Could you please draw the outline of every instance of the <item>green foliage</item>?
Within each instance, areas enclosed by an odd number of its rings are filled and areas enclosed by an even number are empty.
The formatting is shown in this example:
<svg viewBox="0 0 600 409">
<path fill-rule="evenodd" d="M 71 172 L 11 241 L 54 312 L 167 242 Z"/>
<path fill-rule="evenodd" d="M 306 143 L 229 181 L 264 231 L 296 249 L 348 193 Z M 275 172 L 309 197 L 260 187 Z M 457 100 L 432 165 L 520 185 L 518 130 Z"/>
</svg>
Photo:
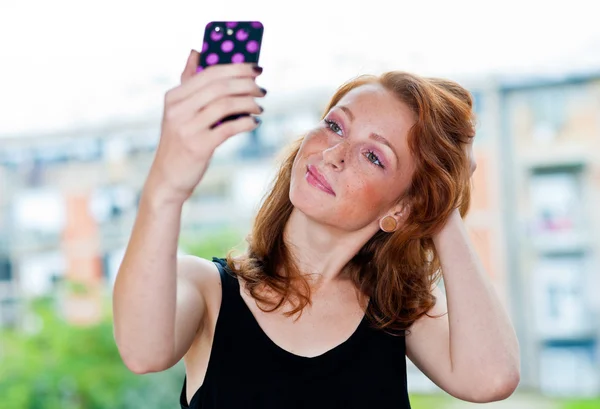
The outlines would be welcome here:
<svg viewBox="0 0 600 409">
<path fill-rule="evenodd" d="M 40 299 L 31 304 L 28 316 L 35 317 L 32 324 L 26 325 L 28 331 L 0 330 L 0 408 L 6 409 L 126 409 L 142 407 L 148 409 L 177 408 L 185 370 L 181 363 L 166 371 L 157 374 L 135 375 L 124 366 L 115 345 L 109 303 L 105 305 L 107 318 L 98 325 L 87 327 L 72 326 L 62 320 L 52 299 Z M 214 256 L 223 257 L 230 249 L 244 247 L 243 234 L 234 230 L 222 230 L 203 241 L 194 240 L 193 235 L 183 236 L 180 246 L 188 253 L 209 259 Z M 454 407 L 458 401 L 445 394 L 424 395 L 410 394 L 412 409 L 440 409 Z M 591 400 L 563 400 L 556 406 L 565 409 L 600 409 L 600 400 Z"/>
<path fill-rule="evenodd" d="M 446 394 L 437 393 L 439 394 L 423 395 L 425 394 L 410 394 L 411 409 L 436 409 L 445 408 L 449 406 L 456 401 L 455 399 Z"/>
<path fill-rule="evenodd" d="M 122 409 L 135 407 L 154 408 L 176 407 L 183 378 L 183 368 L 179 365 L 163 373 L 139 376 L 132 373 L 123 365 L 114 342 L 111 322 L 107 320 L 93 327 L 71 327 L 57 316 L 51 300 L 37 300 L 31 307 L 32 314 L 36 319 L 38 328 L 32 333 L 8 330 L 2 332 L 2 341 L 0 345 L 0 395 L 2 399 L 1 407 L 8 409 Z"/>
<path fill-rule="evenodd" d="M 561 408 L 566 409 L 596 409 L 600 408 L 600 398 L 595 399 L 577 399 L 566 401 L 562 403 Z"/>
<path fill-rule="evenodd" d="M 90 289 L 83 283 L 75 281 L 66 280 L 64 281 L 65 289 L 70 293 L 80 295 L 84 295 L 89 294 Z"/>
<path fill-rule="evenodd" d="M 127 409 L 139 407 L 153 409 L 178 407 L 178 401 L 183 381 L 184 371 L 182 363 L 164 372 L 145 375 L 132 374 L 123 364 L 114 341 L 109 302 L 105 305 L 107 318 L 97 325 L 88 327 L 69 326 L 57 313 L 56 300 L 47 298 L 34 301 L 28 308 L 28 330 L 2 330 L 0 334 L 0 407 L 10 409 Z M 210 259 L 214 256 L 224 257 L 229 250 L 243 243 L 243 235 L 233 230 L 224 229 L 200 242 L 190 235 L 181 239 L 181 246 L 187 253 Z M 77 294 L 84 294 L 86 289 L 74 283 L 68 283 L 68 289 Z"/>
<path fill-rule="evenodd" d="M 245 248 L 244 234 L 234 229 L 222 229 L 212 233 L 205 239 L 198 239 L 193 233 L 182 234 L 180 242 L 180 247 L 187 253 L 210 260 L 214 257 L 225 257 L 228 252 L 233 249 L 240 249 Z"/>
</svg>

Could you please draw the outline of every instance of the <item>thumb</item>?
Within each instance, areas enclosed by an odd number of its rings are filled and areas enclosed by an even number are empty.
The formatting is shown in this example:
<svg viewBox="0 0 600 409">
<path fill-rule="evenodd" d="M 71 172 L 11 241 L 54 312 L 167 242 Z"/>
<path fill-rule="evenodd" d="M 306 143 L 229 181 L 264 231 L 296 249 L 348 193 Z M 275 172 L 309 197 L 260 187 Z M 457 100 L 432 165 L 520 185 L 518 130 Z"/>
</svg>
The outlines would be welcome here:
<svg viewBox="0 0 600 409">
<path fill-rule="evenodd" d="M 200 54 L 195 50 L 192 49 L 189 55 L 187 60 L 186 65 L 181 75 L 181 81 L 182 83 L 186 81 L 193 76 L 196 72 L 199 62 L 199 58 Z"/>
</svg>

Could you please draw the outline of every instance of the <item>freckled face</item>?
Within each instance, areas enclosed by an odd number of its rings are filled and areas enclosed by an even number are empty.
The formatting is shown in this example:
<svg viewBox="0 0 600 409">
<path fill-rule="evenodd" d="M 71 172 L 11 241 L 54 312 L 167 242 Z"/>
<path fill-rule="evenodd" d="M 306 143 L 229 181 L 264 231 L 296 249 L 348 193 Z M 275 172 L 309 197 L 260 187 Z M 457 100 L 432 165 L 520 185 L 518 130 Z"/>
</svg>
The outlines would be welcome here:
<svg viewBox="0 0 600 409">
<path fill-rule="evenodd" d="M 379 84 L 371 84 L 358 87 L 349 92 L 328 112 L 323 121 L 306 135 L 294 162 L 291 178 L 290 198 L 293 205 L 307 216 L 325 224 L 351 231 L 358 230 L 378 221 L 396 202 L 411 181 L 413 164 L 407 144 L 408 131 L 414 123 L 414 116 L 410 109 L 389 91 Z"/>
</svg>

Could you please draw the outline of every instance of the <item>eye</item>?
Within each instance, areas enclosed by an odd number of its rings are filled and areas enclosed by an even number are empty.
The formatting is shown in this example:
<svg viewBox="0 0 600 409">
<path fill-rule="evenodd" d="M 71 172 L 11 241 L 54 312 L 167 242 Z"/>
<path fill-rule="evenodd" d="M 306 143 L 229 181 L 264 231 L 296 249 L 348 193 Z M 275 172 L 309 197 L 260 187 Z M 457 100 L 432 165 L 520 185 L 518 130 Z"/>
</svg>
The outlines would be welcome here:
<svg viewBox="0 0 600 409">
<path fill-rule="evenodd" d="M 338 123 L 334 121 L 329 119 L 326 119 L 324 120 L 327 125 L 328 128 L 332 131 L 340 136 L 343 136 L 343 131 L 339 124 Z"/>
<path fill-rule="evenodd" d="M 368 160 L 377 166 L 384 168 L 383 164 L 380 161 L 377 155 L 372 151 L 368 151 L 365 156 L 366 156 Z"/>
</svg>

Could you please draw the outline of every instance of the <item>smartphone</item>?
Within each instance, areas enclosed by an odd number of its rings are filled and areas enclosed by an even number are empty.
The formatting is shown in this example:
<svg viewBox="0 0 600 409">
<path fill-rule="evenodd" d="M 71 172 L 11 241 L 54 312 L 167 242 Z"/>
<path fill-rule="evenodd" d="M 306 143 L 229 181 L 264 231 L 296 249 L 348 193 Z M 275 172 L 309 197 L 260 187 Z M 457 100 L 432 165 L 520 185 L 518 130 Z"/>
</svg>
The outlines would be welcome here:
<svg viewBox="0 0 600 409">
<path fill-rule="evenodd" d="M 201 71 L 209 66 L 217 64 L 240 63 L 258 63 L 261 49 L 264 27 L 262 23 L 258 21 L 235 21 L 231 22 L 219 21 L 208 22 L 205 29 L 202 48 L 197 71 Z"/>
<path fill-rule="evenodd" d="M 258 21 L 212 21 L 207 24 L 205 28 L 204 37 L 197 70 L 199 72 L 210 66 L 219 64 L 240 63 L 258 63 L 261 49 L 264 27 L 262 23 Z M 233 120 L 243 116 L 247 116 L 250 114 L 235 114 L 222 119 L 213 125 L 213 128 L 221 124 L 226 121 Z"/>
</svg>

